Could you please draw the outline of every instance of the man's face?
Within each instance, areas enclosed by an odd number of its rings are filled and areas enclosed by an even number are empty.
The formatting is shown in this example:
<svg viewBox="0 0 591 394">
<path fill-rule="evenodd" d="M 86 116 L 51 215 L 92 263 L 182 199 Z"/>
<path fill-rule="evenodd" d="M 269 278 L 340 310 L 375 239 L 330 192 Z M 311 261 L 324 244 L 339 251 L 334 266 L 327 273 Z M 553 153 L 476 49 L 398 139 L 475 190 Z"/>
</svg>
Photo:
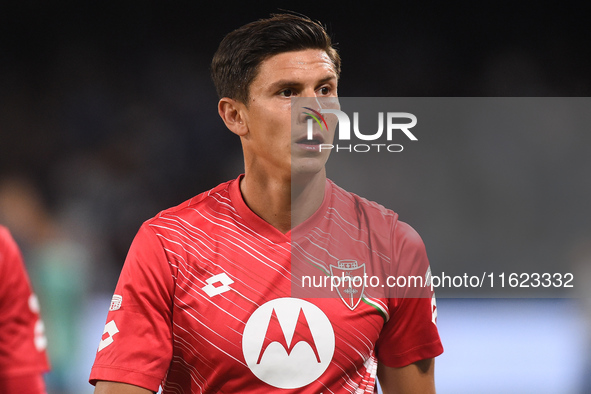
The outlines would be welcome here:
<svg viewBox="0 0 591 394">
<path fill-rule="evenodd" d="M 298 174 L 316 173 L 323 170 L 330 151 L 319 149 L 319 143 L 331 144 L 334 134 L 334 127 L 329 127 L 331 131 L 320 134 L 314 131 L 315 141 L 306 140 L 306 130 L 307 120 L 305 115 L 295 117 L 292 125 L 292 99 L 301 97 L 322 98 L 337 98 L 337 75 L 332 62 L 324 50 L 309 49 L 299 51 L 286 52 L 272 56 L 261 63 L 257 75 L 250 86 L 248 104 L 244 111 L 244 118 L 248 128 L 248 133 L 243 139 L 243 147 L 249 170 L 259 171 L 291 177 L 291 173 Z M 320 111 L 320 100 L 306 100 L 306 104 L 314 103 L 315 110 Z M 316 139 L 320 135 L 321 140 Z"/>
</svg>

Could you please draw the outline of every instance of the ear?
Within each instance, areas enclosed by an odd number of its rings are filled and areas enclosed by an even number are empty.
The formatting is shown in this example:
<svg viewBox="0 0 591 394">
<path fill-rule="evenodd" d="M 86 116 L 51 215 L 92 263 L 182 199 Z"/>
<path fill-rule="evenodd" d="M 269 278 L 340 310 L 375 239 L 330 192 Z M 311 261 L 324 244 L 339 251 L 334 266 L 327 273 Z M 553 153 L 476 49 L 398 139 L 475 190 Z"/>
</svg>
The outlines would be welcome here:
<svg viewBox="0 0 591 394">
<path fill-rule="evenodd" d="M 218 103 L 218 112 L 227 127 L 234 133 L 242 137 L 248 133 L 248 128 L 244 116 L 245 106 L 240 102 L 224 96 Z"/>
</svg>

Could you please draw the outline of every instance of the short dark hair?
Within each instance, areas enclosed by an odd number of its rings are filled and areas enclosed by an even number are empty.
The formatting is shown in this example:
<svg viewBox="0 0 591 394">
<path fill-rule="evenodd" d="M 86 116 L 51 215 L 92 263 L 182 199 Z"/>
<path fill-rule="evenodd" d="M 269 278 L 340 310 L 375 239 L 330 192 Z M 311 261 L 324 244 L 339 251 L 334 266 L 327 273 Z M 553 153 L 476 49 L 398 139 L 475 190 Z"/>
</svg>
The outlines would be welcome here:
<svg viewBox="0 0 591 394">
<path fill-rule="evenodd" d="M 338 77 L 340 73 L 340 57 L 336 49 L 332 46 L 331 39 L 322 25 L 307 17 L 290 14 L 275 14 L 268 18 L 249 23 L 227 34 L 221 42 L 213 58 L 211 66 L 211 73 L 219 98 L 228 97 L 247 104 L 250 85 L 258 73 L 260 64 L 269 57 L 281 53 L 309 49 L 320 49 L 325 51 L 333 63 Z"/>
</svg>

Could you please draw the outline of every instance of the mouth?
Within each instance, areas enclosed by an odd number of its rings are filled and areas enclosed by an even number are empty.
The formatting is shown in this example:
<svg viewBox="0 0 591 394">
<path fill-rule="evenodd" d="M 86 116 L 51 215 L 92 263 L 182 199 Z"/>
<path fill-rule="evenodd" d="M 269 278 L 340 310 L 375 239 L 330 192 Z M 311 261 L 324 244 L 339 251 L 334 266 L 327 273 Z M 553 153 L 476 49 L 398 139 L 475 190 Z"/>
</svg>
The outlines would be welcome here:
<svg viewBox="0 0 591 394">
<path fill-rule="evenodd" d="M 324 138 L 319 134 L 314 133 L 312 137 L 314 138 L 308 140 L 307 136 L 301 138 L 296 141 L 296 144 L 301 145 L 311 145 L 311 146 L 323 144 L 324 142 Z"/>
</svg>

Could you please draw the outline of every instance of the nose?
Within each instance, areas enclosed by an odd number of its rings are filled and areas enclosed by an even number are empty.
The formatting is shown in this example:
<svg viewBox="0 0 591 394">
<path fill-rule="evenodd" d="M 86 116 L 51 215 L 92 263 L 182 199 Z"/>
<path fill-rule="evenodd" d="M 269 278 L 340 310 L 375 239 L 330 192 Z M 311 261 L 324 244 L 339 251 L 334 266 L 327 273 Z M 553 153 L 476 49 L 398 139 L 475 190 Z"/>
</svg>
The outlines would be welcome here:
<svg viewBox="0 0 591 394">
<path fill-rule="evenodd" d="M 291 107 L 293 120 L 294 120 L 299 124 L 306 124 L 309 119 L 315 120 L 321 118 L 321 111 L 322 107 L 317 97 L 313 96 L 311 97 L 302 95 L 298 97 L 293 99 Z"/>
<path fill-rule="evenodd" d="M 296 116 L 298 117 L 296 119 L 298 124 L 307 124 L 308 119 L 314 120 L 315 112 L 318 110 L 312 111 L 312 107 L 303 106 L 298 108 L 299 109 Z"/>
<path fill-rule="evenodd" d="M 316 91 L 312 90 L 310 94 L 303 97 L 308 97 L 308 104 L 307 106 L 312 108 L 317 111 L 319 112 L 322 107 L 321 103 L 319 100 L 319 96 Z"/>
<path fill-rule="evenodd" d="M 310 107 L 304 107 L 304 113 L 306 121 L 308 122 L 312 120 L 317 123 L 322 128 L 324 127 L 328 131 L 328 127 L 326 121 L 320 111 Z"/>
</svg>

